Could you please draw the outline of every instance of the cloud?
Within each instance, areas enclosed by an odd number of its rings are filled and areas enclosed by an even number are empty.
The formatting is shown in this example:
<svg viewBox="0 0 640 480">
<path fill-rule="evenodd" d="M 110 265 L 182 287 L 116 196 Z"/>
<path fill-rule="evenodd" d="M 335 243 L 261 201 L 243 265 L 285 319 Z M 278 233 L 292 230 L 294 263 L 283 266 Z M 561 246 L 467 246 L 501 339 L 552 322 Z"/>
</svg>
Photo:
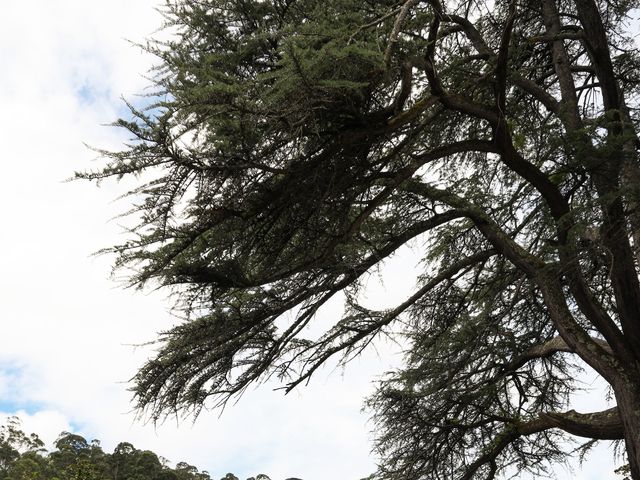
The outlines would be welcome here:
<svg viewBox="0 0 640 480">
<path fill-rule="evenodd" d="M 140 42 L 162 23 L 152 1 L 56 2 L 38 1 L 3 4 L 3 27 L 0 31 L 0 87 L 3 170 L 0 180 L 0 201 L 3 224 L 0 289 L 2 301 L 3 334 L 0 340 L 0 411 L 23 418 L 25 430 L 37 432 L 51 445 L 60 431 L 72 429 L 90 438 L 99 438 L 107 451 L 125 439 L 140 448 L 150 449 L 174 461 L 185 460 L 219 477 L 232 470 L 242 477 L 265 472 L 275 477 L 302 476 L 308 480 L 330 477 L 359 478 L 373 470 L 365 416 L 360 413 L 363 391 L 370 390 L 368 364 L 353 370 L 360 377 L 346 381 L 323 370 L 309 388 L 285 396 L 272 385 L 253 391 L 219 418 L 219 412 L 204 412 L 196 423 L 169 421 L 156 427 L 136 421 L 131 405 L 127 381 L 151 351 L 130 346 L 153 339 L 156 332 L 175 324 L 163 293 L 125 291 L 109 279 L 111 257 L 91 257 L 93 252 L 124 239 L 117 220 L 106 222 L 127 208 L 125 203 L 112 202 L 127 186 L 105 181 L 99 189 L 89 183 L 63 182 L 77 170 L 91 168 L 94 155 L 84 144 L 117 149 L 126 137 L 116 129 L 101 127 L 124 113 L 121 95 L 132 99 L 148 85 L 143 76 L 154 60 L 123 39 Z"/>
<path fill-rule="evenodd" d="M 51 447 L 61 432 L 68 431 L 73 431 L 75 428 L 70 424 L 65 416 L 58 411 L 52 410 L 42 410 L 32 413 L 27 412 L 24 410 L 18 409 L 10 414 L 0 413 L 0 424 L 4 424 L 10 416 L 16 416 L 21 420 L 22 430 L 28 434 L 35 433 L 51 448 Z"/>
</svg>

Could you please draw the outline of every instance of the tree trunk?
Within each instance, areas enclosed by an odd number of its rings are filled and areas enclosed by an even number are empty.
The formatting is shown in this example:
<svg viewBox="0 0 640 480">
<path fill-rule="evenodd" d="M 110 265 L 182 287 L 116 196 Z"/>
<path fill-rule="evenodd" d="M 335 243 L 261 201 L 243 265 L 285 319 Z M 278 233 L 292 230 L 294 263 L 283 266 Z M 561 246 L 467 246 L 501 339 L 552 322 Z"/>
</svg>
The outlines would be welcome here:
<svg viewBox="0 0 640 480">
<path fill-rule="evenodd" d="M 621 418 L 624 426 L 626 450 L 630 467 L 631 477 L 634 480 L 640 480 L 640 386 L 631 382 L 624 382 L 615 389 L 615 395 Z"/>
</svg>

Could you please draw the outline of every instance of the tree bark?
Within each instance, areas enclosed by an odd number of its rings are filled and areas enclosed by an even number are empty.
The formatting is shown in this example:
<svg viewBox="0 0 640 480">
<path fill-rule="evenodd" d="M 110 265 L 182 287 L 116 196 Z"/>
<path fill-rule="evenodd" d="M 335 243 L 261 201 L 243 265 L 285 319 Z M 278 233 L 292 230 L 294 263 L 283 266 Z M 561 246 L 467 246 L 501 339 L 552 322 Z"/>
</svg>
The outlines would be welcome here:
<svg viewBox="0 0 640 480">
<path fill-rule="evenodd" d="M 634 480 L 640 480 L 640 385 L 629 380 L 622 380 L 619 385 L 614 385 L 614 390 L 617 403 L 624 429 L 624 435 L 626 450 L 630 468 L 631 478 Z"/>
</svg>

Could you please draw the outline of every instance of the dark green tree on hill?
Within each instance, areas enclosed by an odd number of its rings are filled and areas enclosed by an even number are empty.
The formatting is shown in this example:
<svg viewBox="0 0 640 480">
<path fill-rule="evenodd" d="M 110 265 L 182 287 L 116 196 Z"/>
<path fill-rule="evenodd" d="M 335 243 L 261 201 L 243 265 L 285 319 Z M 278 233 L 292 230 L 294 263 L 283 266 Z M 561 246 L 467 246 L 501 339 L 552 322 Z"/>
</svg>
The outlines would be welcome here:
<svg viewBox="0 0 640 480">
<path fill-rule="evenodd" d="M 154 283 L 172 288 L 190 320 L 161 335 L 157 356 L 143 365 L 135 379 L 135 400 L 155 418 L 174 412 L 198 412 L 202 406 L 219 404 L 268 376 L 278 376 L 289 390 L 307 381 L 320 366 L 335 358 L 345 363 L 383 333 L 407 343 L 405 367 L 390 375 L 369 403 L 377 422 L 380 479 L 493 478 L 511 468 L 537 473 L 567 457 L 566 436 L 623 442 L 633 480 L 640 480 L 640 246 L 638 104 L 640 72 L 637 50 L 625 22 L 639 2 L 628 0 L 404 0 L 185 0 L 167 2 L 164 12 L 173 38 L 147 46 L 160 59 L 156 72 L 157 104 L 117 123 L 134 137 L 122 152 L 104 152 L 109 161 L 102 170 L 80 175 L 91 180 L 135 175 L 139 185 L 130 195 L 140 224 L 132 238 L 113 249 L 119 256 L 116 266 L 133 269 L 132 284 Z M 379 312 L 360 304 L 358 293 L 367 276 L 408 242 L 422 252 L 423 276 L 403 303 Z M 608 383 L 616 405 L 607 410 L 580 414 L 570 409 L 581 367 L 594 371 Z M 345 312 L 318 338 L 305 338 L 305 328 L 332 297 L 346 298 Z"/>
<path fill-rule="evenodd" d="M 10 417 L 0 428 L 0 480 L 11 479 L 11 475 L 15 476 L 15 472 L 21 472 L 25 471 L 42 473 L 46 471 L 46 467 L 41 461 L 41 454 L 44 450 L 44 444 L 36 434 L 27 435 L 22 431 L 20 421 L 14 417 Z M 21 473 L 16 478 L 30 478 Z"/>
<path fill-rule="evenodd" d="M 125 442 L 119 443 L 111 454 L 103 452 L 98 440 L 89 441 L 79 435 L 67 432 L 62 432 L 55 443 L 53 451 L 47 452 L 42 441 L 34 434 L 28 435 L 23 432 L 18 418 L 11 418 L 0 429 L 0 480 L 212 480 L 208 473 L 184 462 L 180 462 L 173 468 L 161 462 L 156 454 L 147 450 L 139 450 L 129 443 Z M 266 475 L 259 475 L 257 479 L 270 480 Z M 224 480 L 228 477 L 237 478 L 230 474 Z"/>
</svg>

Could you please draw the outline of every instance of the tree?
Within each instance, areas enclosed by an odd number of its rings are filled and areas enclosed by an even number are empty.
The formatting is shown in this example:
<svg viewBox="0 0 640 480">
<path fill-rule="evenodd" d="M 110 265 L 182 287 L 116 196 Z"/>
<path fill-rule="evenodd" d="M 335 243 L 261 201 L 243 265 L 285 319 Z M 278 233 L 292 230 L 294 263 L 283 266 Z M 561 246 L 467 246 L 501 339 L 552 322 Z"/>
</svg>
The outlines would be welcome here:
<svg viewBox="0 0 640 480">
<path fill-rule="evenodd" d="M 166 2 L 165 15 L 173 38 L 146 47 L 160 59 L 155 78 L 157 102 L 115 123 L 134 136 L 123 152 L 105 152 L 106 167 L 78 176 L 90 179 L 136 175 L 139 184 L 131 193 L 139 224 L 132 238 L 112 250 L 118 254 L 117 267 L 132 268 L 131 284 L 169 286 L 189 319 L 161 336 L 158 352 L 135 375 L 136 404 L 156 419 L 170 412 L 198 412 L 204 404 L 217 405 L 266 377 L 277 375 L 290 391 L 333 357 L 346 362 L 384 332 L 407 345 L 406 366 L 388 377 L 368 403 L 376 417 L 382 479 L 491 478 L 511 467 L 536 473 L 567 457 L 563 441 L 569 435 L 588 439 L 624 441 L 632 479 L 640 480 L 640 234 L 638 140 L 639 55 L 624 21 L 638 2 L 627 0 L 548 0 L 496 2 L 473 0 L 273 0 L 186 0 Z M 359 302 L 358 291 L 366 277 L 407 242 L 421 248 L 425 270 L 416 290 L 395 308 L 375 312 Z M 602 412 L 579 413 L 569 409 L 581 366 L 595 371 L 609 384 L 616 406 Z M 304 338 L 304 329 L 328 300 L 343 294 L 346 312 L 320 338 Z"/>
<path fill-rule="evenodd" d="M 98 440 L 88 441 L 79 435 L 63 431 L 55 442 L 55 450 L 49 453 L 43 448 L 44 444 L 36 434 L 26 435 L 21 429 L 20 420 L 16 417 L 11 417 L 0 429 L 0 480 L 122 480 L 212 480 L 208 473 L 184 462 L 179 462 L 174 470 L 161 462 L 156 454 L 147 450 L 138 450 L 130 443 L 122 442 L 117 445 L 112 455 L 103 451 Z M 270 480 L 265 475 L 258 475 L 257 480 Z M 236 478 L 231 473 L 224 478 Z"/>
<path fill-rule="evenodd" d="M 49 478 L 54 479 L 59 477 L 53 473 L 51 467 L 46 458 L 40 453 L 32 451 L 28 451 L 23 453 L 13 462 L 6 478 L 8 480 L 43 480 Z"/>
<path fill-rule="evenodd" d="M 48 459 L 54 471 L 56 472 L 55 477 L 59 476 L 60 480 L 98 480 L 106 477 L 109 469 L 107 458 L 98 441 L 95 440 L 89 443 L 85 438 L 79 435 L 68 432 L 62 432 L 55 442 L 56 449 L 48 455 Z"/>
<path fill-rule="evenodd" d="M 21 429 L 21 424 L 18 417 L 9 417 L 4 425 L 0 426 L 0 479 L 15 478 L 12 474 L 13 467 L 17 460 L 22 457 L 31 461 L 31 457 L 37 457 L 43 450 L 44 444 L 36 434 L 27 435 Z"/>
<path fill-rule="evenodd" d="M 133 445 L 127 442 L 121 442 L 116 447 L 113 453 L 110 457 L 110 469 L 112 477 L 116 480 L 142 480 L 150 477 L 156 479 L 172 479 L 176 478 L 174 471 L 170 476 L 161 463 L 157 455 L 149 451 L 141 451 L 134 448 Z"/>
</svg>

